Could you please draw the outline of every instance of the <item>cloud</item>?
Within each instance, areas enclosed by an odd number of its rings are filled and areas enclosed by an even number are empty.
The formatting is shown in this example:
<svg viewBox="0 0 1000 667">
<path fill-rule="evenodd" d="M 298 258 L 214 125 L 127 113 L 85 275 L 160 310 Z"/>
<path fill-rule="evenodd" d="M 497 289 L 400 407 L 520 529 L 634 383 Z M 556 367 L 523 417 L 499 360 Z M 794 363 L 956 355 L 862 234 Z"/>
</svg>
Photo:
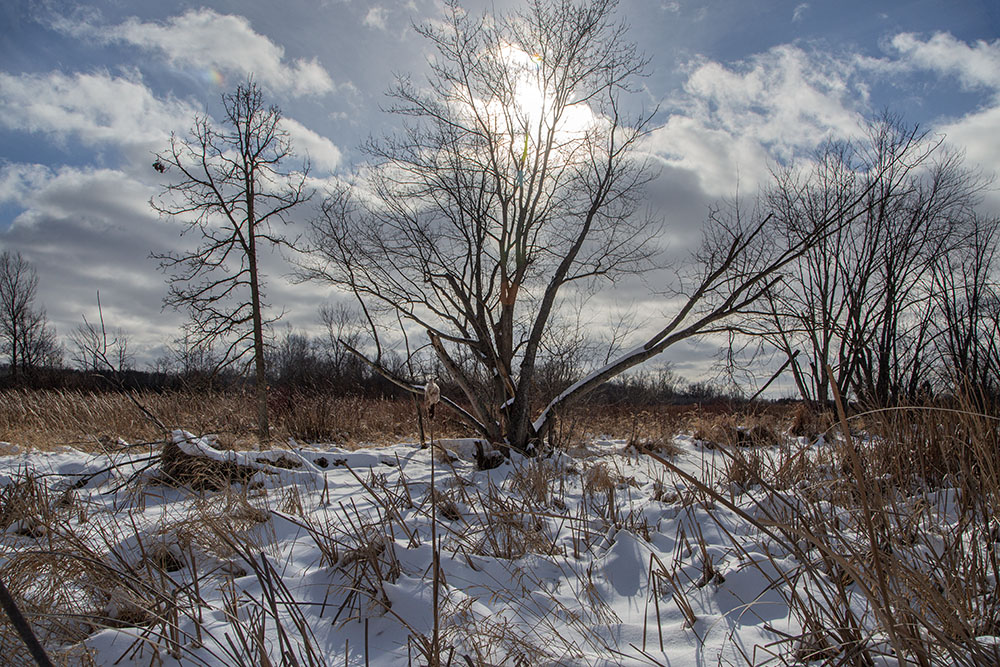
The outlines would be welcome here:
<svg viewBox="0 0 1000 667">
<path fill-rule="evenodd" d="M 327 138 L 307 128 L 300 123 L 290 118 L 283 118 L 282 125 L 288 133 L 295 153 L 301 156 L 308 155 L 312 166 L 320 171 L 332 173 L 340 164 L 342 155 L 340 149 Z"/>
<path fill-rule="evenodd" d="M 27 199 L 30 193 L 37 190 L 49 177 L 51 173 L 50 169 L 42 165 L 36 164 L 2 164 L 0 168 L 0 204 L 7 203 L 19 204 Z"/>
<path fill-rule="evenodd" d="M 809 8 L 809 3 L 800 3 L 794 8 L 793 12 L 792 21 L 797 22 L 801 21 L 805 13 Z"/>
<path fill-rule="evenodd" d="M 769 159 L 790 161 L 808 152 L 827 138 L 851 136 L 857 132 L 861 118 L 859 110 L 864 104 L 864 88 L 853 81 L 853 64 L 827 55 L 807 52 L 797 46 L 781 45 L 747 60 L 729 65 L 705 60 L 694 62 L 681 94 L 666 102 L 672 112 L 666 123 L 651 134 L 646 148 L 661 157 L 666 164 L 691 170 L 698 174 L 703 190 L 716 196 L 732 195 L 737 185 L 752 189 L 767 177 Z"/>
<path fill-rule="evenodd" d="M 949 143 L 963 150 L 969 163 L 979 165 L 988 177 L 1000 178 L 1000 103 L 966 115 L 952 121 L 943 123 L 935 129 L 945 135 Z M 1000 191 L 995 185 L 985 193 L 985 208 L 994 216 L 1000 210 Z"/>
<path fill-rule="evenodd" d="M 761 143 L 749 137 L 737 137 L 725 130 L 711 127 L 709 120 L 675 114 L 670 117 L 666 124 L 653 132 L 646 143 L 645 149 L 657 155 L 666 166 L 696 174 L 698 184 L 703 191 L 713 197 L 732 196 L 739 185 L 752 188 L 766 179 L 768 155 Z"/>
<path fill-rule="evenodd" d="M 901 33 L 892 38 L 890 44 L 901 56 L 903 65 L 912 68 L 932 71 L 942 76 L 956 76 L 966 89 L 988 88 L 1000 94 L 1000 39 L 991 43 L 980 40 L 972 46 L 947 33 L 935 33 L 931 38 L 923 40 L 912 33 Z"/>
<path fill-rule="evenodd" d="M 386 23 L 387 11 L 384 7 L 377 5 L 370 8 L 363 20 L 363 24 L 368 27 L 383 30 L 387 29 Z"/>
<path fill-rule="evenodd" d="M 187 103 L 171 98 L 156 98 L 137 74 L 127 77 L 112 77 L 106 72 L 67 74 L 60 72 L 15 75 L 0 72 L 0 124 L 10 129 L 50 135 L 60 142 L 72 137 L 89 146 L 110 145 L 147 151 L 164 143 L 170 132 L 190 124 L 195 109 Z"/>
<path fill-rule="evenodd" d="M 253 74 L 261 84 L 273 91 L 293 95 L 323 94 L 333 91 L 335 87 L 328 73 L 315 58 L 290 61 L 285 58 L 284 48 L 254 30 L 243 16 L 220 14 L 210 8 L 189 10 L 162 23 L 140 21 L 134 17 L 116 26 L 96 26 L 90 23 L 68 25 L 66 21 L 60 22 L 60 29 L 81 36 L 92 36 L 107 42 L 121 41 L 164 55 L 172 65 L 193 70 L 203 76 L 234 75 L 240 77 Z"/>
<path fill-rule="evenodd" d="M 191 104 L 171 98 L 157 98 L 136 74 L 132 78 L 114 77 L 105 72 L 69 75 L 59 72 L 36 75 L 31 74 L 13 75 L 0 72 L 0 125 L 11 129 L 47 135 L 60 143 L 72 138 L 89 147 L 118 147 L 145 169 L 151 152 L 165 147 L 171 132 L 184 133 L 198 112 Z M 292 119 L 283 120 L 297 153 L 309 155 L 315 168 L 330 173 L 340 165 L 341 150 L 329 140 Z"/>
<path fill-rule="evenodd" d="M 4 166 L 0 171 L 0 183 L 17 183 L 31 186 L 6 189 L 7 200 L 27 209 L 13 221 L 12 227 L 34 227 L 39 219 L 76 217 L 91 221 L 124 221 L 144 217 L 155 217 L 146 202 L 153 193 L 152 187 L 133 178 L 124 172 L 114 169 L 86 169 L 63 167 L 56 170 L 40 165 L 19 163 Z"/>
<path fill-rule="evenodd" d="M 871 59 L 853 54 L 838 54 L 784 44 L 738 62 L 724 63 L 702 59 L 689 63 L 687 78 L 680 92 L 662 104 L 671 113 L 662 126 L 652 132 L 643 148 L 657 156 L 666 166 L 696 174 L 700 187 L 712 197 L 732 196 L 738 186 L 747 193 L 769 178 L 769 162 L 793 162 L 806 156 L 825 139 L 855 137 L 869 109 L 869 89 L 880 80 L 898 81 L 900 73 L 922 75 L 925 88 L 927 73 L 954 80 L 965 89 L 987 93 L 980 107 L 960 116 L 934 119 L 925 126 L 933 132 L 946 135 L 950 144 L 966 152 L 970 166 L 980 166 L 989 174 L 1000 174 L 1000 41 L 966 43 L 942 32 L 925 39 L 905 32 L 888 39 L 888 57 Z M 987 196 L 1000 202 L 1000 193 Z"/>
<path fill-rule="evenodd" d="M 31 188 L 0 188 L 8 200 L 25 209 L 0 237 L 3 247 L 21 252 L 39 272 L 39 300 L 60 335 L 65 336 L 82 322 L 81 315 L 96 321 L 96 293 L 100 289 L 105 318 L 111 326 L 124 326 L 134 334 L 134 345 L 155 346 L 174 333 L 176 316 L 164 317 L 160 312 L 160 295 L 166 293 L 162 278 L 148 256 L 151 249 L 169 248 L 176 244 L 176 231 L 160 223 L 146 202 L 154 189 L 115 169 L 50 168 L 32 164 L 9 164 L 0 169 L 0 184 L 31 183 Z"/>
<path fill-rule="evenodd" d="M 933 129 L 945 135 L 948 142 L 964 151 L 969 162 L 980 166 L 989 174 L 1000 175 L 1000 39 L 990 43 L 981 40 L 971 44 L 962 41 L 947 33 L 936 33 L 926 40 L 911 33 L 902 33 L 893 37 L 889 43 L 899 57 L 895 60 L 875 60 L 867 64 L 874 70 L 892 74 L 898 71 L 929 72 L 943 78 L 954 78 L 963 89 L 970 91 L 984 91 L 988 97 L 979 108 L 956 118 L 940 119 Z M 1000 205 L 1000 192 L 993 190 L 986 194 L 987 204 L 995 207 Z"/>
</svg>

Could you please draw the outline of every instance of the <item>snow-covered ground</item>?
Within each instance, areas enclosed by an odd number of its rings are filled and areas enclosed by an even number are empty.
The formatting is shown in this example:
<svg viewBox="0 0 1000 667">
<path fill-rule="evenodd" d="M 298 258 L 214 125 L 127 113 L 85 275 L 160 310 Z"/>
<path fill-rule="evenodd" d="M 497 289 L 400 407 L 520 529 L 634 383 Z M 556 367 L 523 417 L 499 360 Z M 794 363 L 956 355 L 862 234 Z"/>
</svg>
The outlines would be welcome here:
<svg viewBox="0 0 1000 667">
<path fill-rule="evenodd" d="M 148 449 L 120 447 L 101 455 L 76 451 L 22 452 L 0 458 L 0 476 L 8 519 L 0 540 L 0 577 L 25 600 L 25 611 L 48 613 L 34 623 L 52 655 L 71 664 L 257 665 L 264 664 L 394 665 L 427 664 L 434 631 L 433 515 L 440 555 L 437 614 L 442 665 L 731 665 L 792 663 L 810 654 L 823 660 L 839 654 L 794 638 L 803 635 L 803 614 L 793 601 L 807 588 L 834 584 L 814 566 L 803 576 L 802 552 L 792 553 L 782 539 L 769 535 L 760 509 L 787 502 L 762 499 L 759 489 L 743 489 L 726 474 L 727 455 L 683 435 L 675 438 L 675 451 L 654 458 L 614 439 L 598 439 L 570 453 L 532 459 L 516 457 L 491 470 L 476 470 L 473 440 L 441 441 L 445 456 L 415 444 L 349 451 L 330 446 L 295 447 L 275 452 L 221 453 L 208 440 L 174 433 L 184 452 L 230 462 L 253 472 L 244 482 L 214 490 L 157 484 L 160 467 Z M 859 594 L 853 611 L 877 664 L 896 664 L 875 625 L 877 619 Z M 30 497 L 39 519 L 16 513 L 16 499 Z M 822 445 L 799 440 L 797 454 L 814 458 Z M 928 513 L 928 521 L 945 520 L 948 498 Z M 4 655 L 16 655 L 17 639 L 5 628 Z"/>
</svg>

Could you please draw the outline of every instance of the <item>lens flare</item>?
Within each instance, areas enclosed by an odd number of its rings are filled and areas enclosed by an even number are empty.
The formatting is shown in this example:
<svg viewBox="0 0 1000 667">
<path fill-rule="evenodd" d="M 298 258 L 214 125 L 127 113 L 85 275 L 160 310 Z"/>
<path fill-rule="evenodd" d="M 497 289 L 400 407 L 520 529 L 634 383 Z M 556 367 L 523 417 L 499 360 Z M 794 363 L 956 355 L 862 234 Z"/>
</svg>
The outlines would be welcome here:
<svg viewBox="0 0 1000 667">
<path fill-rule="evenodd" d="M 202 71 L 201 78 L 205 81 L 218 87 L 223 87 L 225 84 L 225 79 L 221 72 L 214 68 L 209 68 Z"/>
</svg>

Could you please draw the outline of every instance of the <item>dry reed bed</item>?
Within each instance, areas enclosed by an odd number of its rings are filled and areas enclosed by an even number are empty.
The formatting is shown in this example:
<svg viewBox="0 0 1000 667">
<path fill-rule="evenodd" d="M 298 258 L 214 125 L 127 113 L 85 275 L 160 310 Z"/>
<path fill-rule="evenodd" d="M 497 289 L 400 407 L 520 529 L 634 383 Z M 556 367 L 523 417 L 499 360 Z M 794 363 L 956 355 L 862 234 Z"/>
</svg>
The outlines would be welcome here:
<svg viewBox="0 0 1000 667">
<path fill-rule="evenodd" d="M 41 449 L 68 444 L 86 451 L 98 451 L 120 439 L 130 443 L 160 441 L 164 435 L 136 407 L 139 402 L 169 428 L 183 428 L 197 434 L 216 434 L 224 447 L 243 448 L 256 442 L 256 428 L 253 396 L 239 392 L 145 392 L 132 394 L 59 390 L 1 390 L 0 395 L 0 442 Z M 290 437 L 299 442 L 324 442 L 350 447 L 366 444 L 388 444 L 419 439 L 419 427 L 413 400 L 334 396 L 321 393 L 274 391 L 270 399 L 272 444 L 284 445 Z M 725 439 L 738 425 L 766 424 L 772 431 L 781 431 L 793 417 L 779 405 L 762 414 L 734 415 L 724 403 L 705 406 L 577 406 L 559 417 L 552 434 L 553 443 L 562 447 L 582 446 L 598 437 L 622 437 L 654 447 L 668 443 L 677 433 L 692 432 L 708 440 Z M 436 426 L 441 437 L 470 435 L 465 427 L 445 416 Z"/>
<path fill-rule="evenodd" d="M 198 434 L 216 434 L 223 446 L 242 449 L 256 442 L 256 428 L 253 397 L 246 393 L 146 392 L 129 395 L 117 392 L 98 393 L 74 391 L 0 390 L 0 441 L 31 448 L 45 449 L 67 444 L 85 451 L 98 451 L 121 440 L 131 443 L 161 441 L 164 435 L 136 408 L 137 401 L 169 428 L 182 428 Z M 387 443 L 418 440 L 418 427 L 413 401 L 352 397 L 340 397 L 305 393 L 289 394 L 275 393 L 271 399 L 272 444 L 284 445 L 290 437 L 300 442 L 326 442 L 351 447 L 367 443 Z M 456 433 L 455 426 L 446 423 L 438 427 L 444 433 Z"/>
</svg>

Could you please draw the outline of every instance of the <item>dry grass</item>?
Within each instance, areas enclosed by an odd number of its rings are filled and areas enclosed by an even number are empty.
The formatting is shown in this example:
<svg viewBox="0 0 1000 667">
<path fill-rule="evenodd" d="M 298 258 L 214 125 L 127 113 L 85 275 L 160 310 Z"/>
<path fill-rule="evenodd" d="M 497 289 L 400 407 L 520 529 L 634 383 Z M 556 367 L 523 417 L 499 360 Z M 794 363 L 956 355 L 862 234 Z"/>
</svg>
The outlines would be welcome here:
<svg viewBox="0 0 1000 667">
<path fill-rule="evenodd" d="M 689 405 L 665 405 L 641 407 L 619 405 L 597 406 L 583 404 L 571 407 L 557 416 L 550 438 L 554 445 L 567 451 L 583 451 L 594 439 L 627 437 L 629 446 L 641 446 L 671 455 L 674 435 L 691 430 L 693 422 L 701 418 L 726 413 L 727 407 L 721 404 L 713 404 L 702 407 Z"/>
<path fill-rule="evenodd" d="M 116 448 L 122 441 L 133 444 L 163 441 L 163 434 L 140 413 L 132 399 L 120 393 L 38 390 L 0 390 L 0 442 L 44 450 L 68 444 L 85 451 L 103 451 Z M 605 405 L 598 409 L 584 405 L 569 409 L 557 419 L 550 438 L 557 447 L 577 451 L 598 437 L 627 437 L 629 446 L 640 446 L 672 456 L 674 436 L 682 432 L 695 432 L 698 438 L 724 445 L 749 438 L 751 444 L 771 443 L 777 430 L 788 428 L 787 409 L 779 407 L 764 415 L 731 415 L 721 403 L 703 407 L 669 405 L 641 408 Z M 270 398 L 272 444 L 284 445 L 290 437 L 300 443 L 321 442 L 350 447 L 418 440 L 419 434 L 413 401 L 406 399 L 382 399 L 303 393 L 274 392 Z M 145 392 L 133 397 L 169 428 L 181 428 L 197 434 L 217 434 L 220 447 L 240 450 L 257 446 L 253 396 L 247 393 Z M 472 435 L 465 426 L 451 418 L 446 409 L 435 424 L 435 437 L 464 437 Z"/>
<path fill-rule="evenodd" d="M 164 437 L 151 422 L 145 419 L 130 398 L 119 393 L 95 393 L 71 391 L 4 390 L 0 394 L 0 442 L 44 450 L 68 444 L 86 451 L 100 451 L 118 446 L 119 439 L 129 443 L 158 442 Z M 273 396 L 271 403 L 272 443 L 285 444 L 291 437 L 301 443 L 312 442 L 332 443 L 349 448 L 367 444 L 418 440 L 418 429 L 412 401 L 298 394 Z M 252 395 L 240 393 L 148 393 L 136 395 L 136 399 L 169 428 L 181 428 L 197 434 L 217 434 L 220 446 L 233 449 L 245 449 L 257 444 L 254 405 Z M 460 426 L 442 418 L 435 426 L 437 437 L 465 435 Z"/>
<path fill-rule="evenodd" d="M 729 414 L 700 414 L 693 417 L 688 426 L 694 438 L 710 448 L 718 446 L 735 447 L 765 447 L 783 444 L 786 439 L 786 428 L 780 419 L 773 414 L 749 414 L 731 413 Z"/>
<path fill-rule="evenodd" d="M 770 582 L 782 594 L 804 632 L 778 640 L 767 649 L 772 657 L 761 664 L 797 664 L 814 660 L 829 664 L 875 665 L 879 660 L 900 658 L 903 665 L 1000 665 L 1000 648 L 979 642 L 978 638 L 1000 634 L 1000 599 L 996 587 L 1000 572 L 996 544 L 1000 539 L 996 518 L 1000 507 L 1000 420 L 965 409 L 928 407 L 886 410 L 857 416 L 850 421 L 851 435 L 833 430 L 826 433 L 828 444 L 818 448 L 746 448 L 731 439 L 721 450 L 725 457 L 719 487 L 690 479 L 702 491 L 704 507 L 717 503 L 742 512 L 742 517 L 768 535 L 800 564 L 793 572 L 782 571 L 774 556 L 770 562 L 781 575 Z M 726 434 L 732 422 L 726 418 L 714 433 Z"/>
</svg>

